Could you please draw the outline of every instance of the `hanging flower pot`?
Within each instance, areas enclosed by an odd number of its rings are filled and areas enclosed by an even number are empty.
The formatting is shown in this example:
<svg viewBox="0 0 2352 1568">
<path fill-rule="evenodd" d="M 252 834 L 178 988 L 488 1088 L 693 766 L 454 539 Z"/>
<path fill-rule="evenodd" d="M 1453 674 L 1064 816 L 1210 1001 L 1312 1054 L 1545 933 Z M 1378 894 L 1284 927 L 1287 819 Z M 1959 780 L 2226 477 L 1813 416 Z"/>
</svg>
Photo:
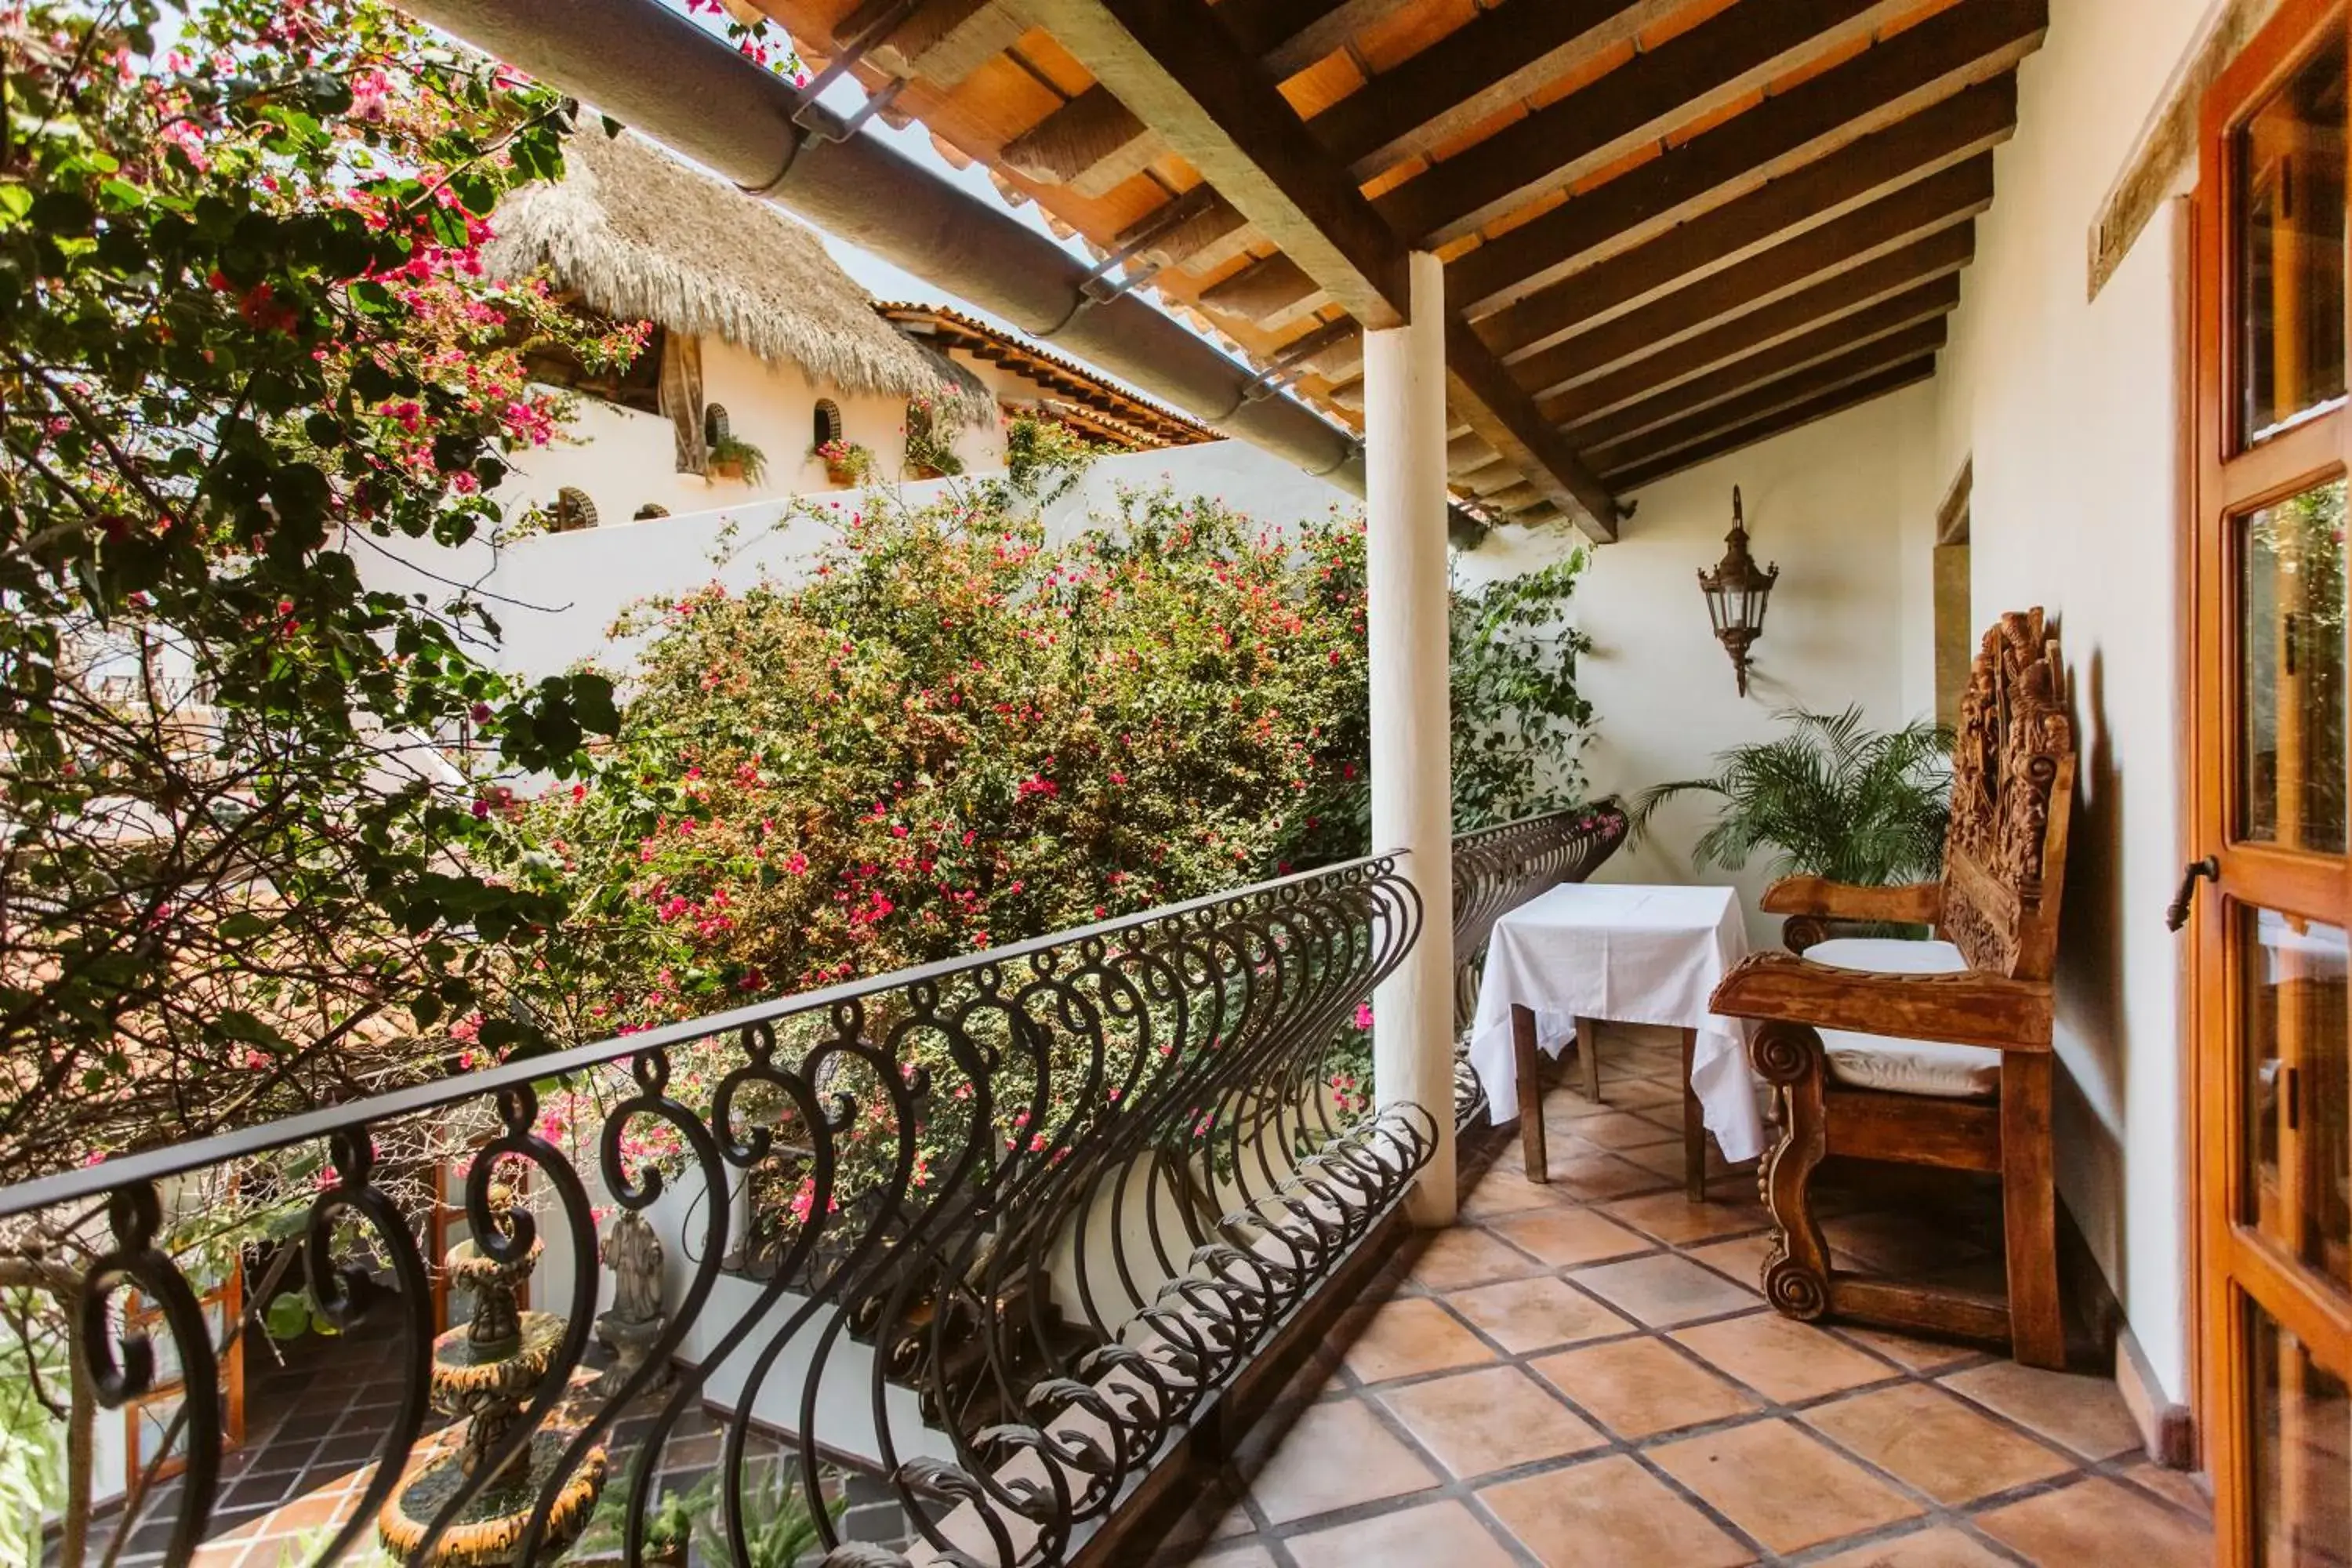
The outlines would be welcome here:
<svg viewBox="0 0 2352 1568">
<path fill-rule="evenodd" d="M 708 447 L 707 470 L 711 478 L 759 483 L 764 475 L 764 456 L 761 449 L 748 442 L 730 436 L 723 436 Z"/>
<path fill-rule="evenodd" d="M 849 488 L 862 483 L 871 470 L 872 454 L 866 447 L 835 437 L 817 444 L 811 451 L 824 465 L 829 483 L 835 488 Z"/>
</svg>

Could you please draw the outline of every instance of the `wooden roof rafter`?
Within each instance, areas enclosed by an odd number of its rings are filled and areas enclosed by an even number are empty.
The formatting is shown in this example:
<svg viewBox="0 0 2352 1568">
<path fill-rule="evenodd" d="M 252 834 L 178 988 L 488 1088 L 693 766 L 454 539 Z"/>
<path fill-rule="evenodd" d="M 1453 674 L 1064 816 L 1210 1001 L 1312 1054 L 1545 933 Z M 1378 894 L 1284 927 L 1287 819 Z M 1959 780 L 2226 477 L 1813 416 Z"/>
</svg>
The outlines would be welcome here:
<svg viewBox="0 0 2352 1568">
<path fill-rule="evenodd" d="M 1075 362 L 1039 348 L 972 316 L 950 307 L 908 302 L 877 303 L 876 311 L 903 332 L 916 336 L 940 351 L 955 350 L 1003 367 L 1010 374 L 1107 416 L 1110 426 L 1146 446 L 1192 445 L 1214 438 L 1214 433 L 1202 423 L 1131 393 Z"/>
<path fill-rule="evenodd" d="M 1386 327 L 1404 318 L 1407 244 L 1366 199 L 1352 177 L 1333 163 L 1276 89 L 1202 0 L 1022 0 L 1025 13 L 1046 28 L 1263 233 L 1281 247 L 1283 259 L 1360 323 Z M 1514 461 L 1553 505 L 1575 512 L 1596 539 L 1614 539 L 1620 504 L 1536 410 L 1532 397 L 1458 317 L 1448 321 L 1449 401 L 1480 435 Z"/>
<path fill-rule="evenodd" d="M 1516 518 L 1616 515 L 1618 498 L 1684 453 L 1895 384 L 1882 364 L 1831 387 L 1816 373 L 1873 345 L 1899 353 L 1934 338 L 1973 249 L 1971 219 L 1991 202 L 1991 150 L 2015 129 L 2014 69 L 2047 27 L 2044 0 L 923 0 L 859 71 L 868 85 L 907 77 L 895 105 L 1105 254 L 1128 250 L 1177 311 L 1198 312 L 1282 383 L 1347 424 L 1360 405 L 1358 324 L 1398 318 L 1404 255 L 1434 247 L 1447 261 L 1451 474 L 1460 491 Z M 818 58 L 897 0 L 760 0 Z M 1739 429 L 1687 429 L 1703 405 L 1739 417 Z M 1621 432 L 1650 413 L 1664 423 Z"/>
</svg>

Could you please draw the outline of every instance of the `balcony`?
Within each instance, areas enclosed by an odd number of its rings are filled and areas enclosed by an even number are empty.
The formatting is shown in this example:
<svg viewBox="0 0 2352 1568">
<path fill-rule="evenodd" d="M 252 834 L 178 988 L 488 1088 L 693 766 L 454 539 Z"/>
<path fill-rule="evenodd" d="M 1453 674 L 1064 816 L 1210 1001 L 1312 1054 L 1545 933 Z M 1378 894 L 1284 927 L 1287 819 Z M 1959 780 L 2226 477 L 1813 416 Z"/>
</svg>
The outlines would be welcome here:
<svg viewBox="0 0 2352 1568">
<path fill-rule="evenodd" d="M 2023 1368 L 1999 1353 L 1862 1329 L 1818 1327 L 1780 1317 L 1757 1291 L 1769 1230 L 1748 1166 L 1712 1164 L 1711 1202 L 1692 1204 L 1681 1190 L 1678 1053 L 1671 1041 L 1611 1032 L 1604 1041 L 1601 1105 L 1562 1083 L 1546 1094 L 1550 1182 L 1523 1176 L 1516 1142 L 1465 1142 L 1461 1222 L 1401 1252 L 1206 1489 L 1181 1529 L 1191 1542 L 1159 1561 L 1219 1568 L 1601 1563 L 1716 1568 L 1761 1562 L 1881 1568 L 1993 1563 L 2200 1565 L 2213 1561 L 2208 1500 L 2182 1476 L 2147 1462 L 2133 1419 L 2108 1379 Z M 1999 1209 L 1889 1207 L 1884 1189 L 1840 1192 L 1827 1226 L 1834 1247 L 1859 1264 L 1916 1275 L 1923 1266 L 1998 1269 Z"/>
<path fill-rule="evenodd" d="M 1410 1235 L 1400 1205 L 1450 1126 L 1415 1104 L 1370 1105 L 1365 1006 L 1427 921 L 1405 857 L 1377 857 L 1076 931 L 495 1068 L 0 1192 L 0 1215 L 102 1215 L 114 1247 L 82 1279 L 91 1381 L 103 1405 L 150 1412 L 92 1548 L 128 1566 L 362 1561 L 382 1543 L 405 1561 L 672 1561 L 670 1539 L 692 1536 L 692 1561 L 1025 1563 L 1132 1561 L 1223 1434 L 1244 1430 Z M 1497 913 L 1549 884 L 1587 875 L 1623 837 L 1623 815 L 1605 806 L 1465 836 L 1454 847 L 1455 951 L 1471 955 Z M 187 1243 L 212 1193 L 283 1185 L 282 1242 L 209 1267 Z M 224 1276 L 266 1304 L 302 1281 L 318 1331 L 273 1353 Z M 1447 1122 L 1481 1116 L 1469 1077 Z"/>
</svg>

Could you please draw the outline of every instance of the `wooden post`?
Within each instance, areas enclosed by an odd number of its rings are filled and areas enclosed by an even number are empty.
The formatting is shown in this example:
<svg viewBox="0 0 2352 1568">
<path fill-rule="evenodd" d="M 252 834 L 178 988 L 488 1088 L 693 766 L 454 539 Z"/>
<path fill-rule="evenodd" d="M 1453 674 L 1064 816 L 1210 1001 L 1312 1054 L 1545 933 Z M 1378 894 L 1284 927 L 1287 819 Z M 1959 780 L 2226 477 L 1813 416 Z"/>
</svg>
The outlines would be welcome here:
<svg viewBox="0 0 2352 1568">
<path fill-rule="evenodd" d="M 1511 1010 L 1515 1074 L 1517 1089 L 1524 1170 L 1528 1181 L 1549 1183 L 1547 1136 L 1542 1112 L 1541 1066 L 1535 1016 L 1529 1008 L 1515 1004 Z"/>
<path fill-rule="evenodd" d="M 1423 900 L 1423 922 L 1418 942 L 1375 999 L 1375 1090 L 1379 1103 L 1415 1102 L 1436 1120 L 1439 1143 L 1408 1203 L 1413 1221 L 1425 1226 L 1451 1224 L 1455 1210 L 1452 1043 L 1451 830 L 1448 591 L 1445 530 L 1446 354 L 1442 266 L 1433 254 L 1410 256 L 1411 319 L 1405 325 L 1366 332 L 1364 374 L 1368 527 L 1367 543 L 1372 847 L 1409 851 L 1404 868 Z"/>
<path fill-rule="evenodd" d="M 1701 1104 L 1692 1084 L 1696 1029 L 1690 1027 L 1681 1029 L 1681 1077 L 1683 1109 L 1683 1131 L 1687 1198 L 1693 1202 L 1706 1202 L 1706 1132 Z"/>
<path fill-rule="evenodd" d="M 1576 1020 L 1575 1036 L 1586 1100 L 1595 1106 L 1601 1104 L 1598 1062 L 1600 1020 L 1594 1018 L 1580 1017 Z"/>
</svg>

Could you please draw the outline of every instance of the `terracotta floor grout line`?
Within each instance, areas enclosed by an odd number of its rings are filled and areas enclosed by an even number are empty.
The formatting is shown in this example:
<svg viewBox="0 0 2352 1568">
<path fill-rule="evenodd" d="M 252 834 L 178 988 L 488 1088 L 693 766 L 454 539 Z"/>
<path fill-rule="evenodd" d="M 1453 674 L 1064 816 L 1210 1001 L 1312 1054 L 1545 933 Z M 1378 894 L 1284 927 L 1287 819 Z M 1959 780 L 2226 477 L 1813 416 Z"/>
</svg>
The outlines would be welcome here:
<svg viewBox="0 0 2352 1568">
<path fill-rule="evenodd" d="M 1437 1490 L 1472 1506 L 1475 1517 L 1510 1549 L 1517 1550 L 1524 1563 L 1533 1559 L 1498 1520 L 1490 1520 L 1488 1511 L 1479 1500 L 1477 1484 L 1470 1478 L 1460 1477 L 1432 1450 L 1423 1446 L 1407 1424 L 1376 1394 L 1368 1394 L 1365 1401 L 1376 1420 L 1445 1480 Z M 1399 1511 L 1408 1506 L 1421 1506 L 1427 1497 L 1427 1489 L 1391 1500 L 1387 1511 Z"/>
<path fill-rule="evenodd" d="M 1475 1496 L 1481 1489 L 1568 1470 L 1611 1457 L 1627 1457 L 1727 1533 L 1745 1549 L 1754 1548 L 1759 1563 L 1777 1563 L 1781 1560 L 1717 1508 L 1645 1456 L 1644 1450 L 1769 1420 L 1773 1405 L 1756 1394 L 1764 1409 L 1709 1423 L 1699 1423 L 1637 1438 L 1625 1436 L 1519 1358 L 1505 1352 L 1499 1363 L 1514 1365 L 1606 1440 L 1593 1447 L 1505 1468 L 1474 1479 L 1457 1477 L 1418 1440 L 1373 1392 L 1365 1395 L 1378 1419 L 1455 1484 Z M 1399 1379 L 1375 1385 L 1381 1389 L 1418 1385 L 1488 1368 L 1475 1366 L 1454 1368 L 1409 1379 Z M 1587 1342 L 1593 1344 L 1622 1343 L 1639 1338 L 1665 1339 L 1663 1331 L 1644 1328 L 1634 1333 Z M 1675 1349 L 1745 1392 L 1755 1393 L 1678 1344 Z M 1850 1543 L 1856 1538 L 1851 1534 L 1838 1539 Z"/>
<path fill-rule="evenodd" d="M 1831 1329 L 1837 1342 L 1886 1369 L 1885 1376 L 1796 1401 L 1775 1400 L 1673 1336 L 1682 1331 L 1763 1314 L 1769 1302 L 1669 1325 L 1635 1322 L 1629 1331 L 1520 1352 L 1508 1351 L 1453 1304 L 1452 1296 L 1518 1280 L 1476 1280 L 1444 1289 L 1417 1282 L 1419 1297 L 1432 1300 L 1490 1354 L 1486 1363 L 1435 1370 L 1371 1384 L 1353 1380 L 1353 1390 L 1380 1423 L 1447 1482 L 1365 1509 L 1362 1518 L 1377 1518 L 1446 1496 L 1465 1502 L 1486 1523 L 1480 1490 L 1623 1455 L 1766 1563 L 1802 1563 L 1937 1528 L 1955 1529 L 2005 1561 L 2024 1561 L 2014 1550 L 1983 1533 L 1975 1517 L 2100 1476 L 2118 1482 L 2185 1519 L 2188 1512 L 2118 1473 L 2122 1460 L 2094 1460 L 1945 1384 L 1942 1380 L 1997 1361 L 1983 1352 L 1924 1369 L 1906 1366 L 1884 1351 Z M 1648 1457 L 1653 1449 L 1769 1420 L 1792 1426 L 1828 1453 L 1853 1465 L 1919 1512 L 1911 1518 L 1835 1538 L 1790 1554 L 1775 1553 Z M 2043 1449 L 2067 1467 L 2060 1475 L 1948 1505 L 1851 1451 L 1801 1417 L 1814 1410 L 1910 1384 L 1931 1387 Z M 1469 1478 L 1457 1477 L 1416 1438 L 1381 1397 L 1385 1394 L 1507 1365 L 1519 1371 L 1606 1440 L 1591 1448 Z M 1533 1360 L 1566 1352 L 1629 1342 L 1643 1338 L 1666 1341 L 1679 1356 L 1758 1401 L 1759 1410 L 1636 1439 L 1622 1437 L 1531 1366 Z M 1737 1276 L 1690 1255 L 1690 1249 L 1757 1236 L 1769 1227 L 1728 1231 L 1675 1243 L 1605 1206 L 1654 1194 L 1629 1194 L 1620 1197 L 1549 1203 L 1464 1221 L 1464 1228 L 1481 1231 L 1539 1268 L 1527 1279 L 1556 1279 L 1617 1319 L 1633 1315 L 1570 1275 L 1572 1270 L 1668 1255 L 1694 1263 L 1716 1277 L 1744 1285 Z M 1654 1244 L 1638 1252 L 1569 1265 L 1548 1264 L 1493 1228 L 1498 1221 L 1578 1205 Z M 1337 1510 L 1308 1522 L 1327 1530 L 1343 1516 Z"/>
<path fill-rule="evenodd" d="M 2059 1475 L 1949 1504 L 1837 1441 L 1834 1436 L 1802 1419 L 1803 1415 L 1859 1397 L 1914 1383 L 1937 1389 L 1936 1376 L 1897 1367 L 1898 1375 L 1791 1404 L 1777 1401 L 1664 1332 L 1660 1337 L 1695 1363 L 1759 1400 L 1762 1410 L 1713 1423 L 1655 1435 L 1651 1440 L 1659 1446 L 1768 1421 L 1782 1422 L 1813 1439 L 1905 1500 L 1920 1504 L 1927 1512 L 1964 1519 L 2046 1490 L 2055 1490 L 2081 1480 L 2086 1464 L 2075 1455 L 2018 1427 L 2019 1432 L 2070 1465 Z"/>
<path fill-rule="evenodd" d="M 2202 1512 L 2186 1508 L 2170 1498 L 2135 1479 L 2126 1472 L 2126 1468 L 2137 1462 L 2150 1463 L 2144 1452 L 2127 1450 L 2124 1453 L 2089 1466 L 2086 1474 L 2125 1485 L 2138 1494 L 2152 1500 L 2189 1522 L 2210 1529 L 2212 1523 L 2210 1510 Z"/>
<path fill-rule="evenodd" d="M 1944 1510 L 1882 1527 L 1876 1531 L 1820 1543 L 1771 1561 L 1787 1568 L 1800 1568 L 1851 1552 L 1864 1551 L 1937 1530 L 1955 1531 L 2002 1561 L 2030 1568 L 2036 1566 L 2007 1545 L 1975 1530 L 1965 1517 Z"/>
</svg>

